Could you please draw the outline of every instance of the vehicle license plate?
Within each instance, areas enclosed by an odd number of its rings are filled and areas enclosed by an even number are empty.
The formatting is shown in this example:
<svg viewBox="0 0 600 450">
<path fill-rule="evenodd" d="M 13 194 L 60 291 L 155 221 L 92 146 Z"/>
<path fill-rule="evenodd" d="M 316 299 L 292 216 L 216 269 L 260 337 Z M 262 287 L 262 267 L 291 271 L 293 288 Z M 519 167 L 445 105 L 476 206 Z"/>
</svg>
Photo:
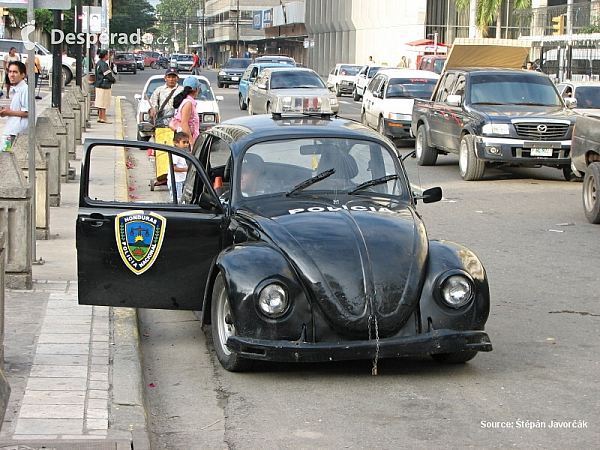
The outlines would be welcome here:
<svg viewBox="0 0 600 450">
<path fill-rule="evenodd" d="M 236 76 L 232 77 L 232 81 L 239 81 L 239 77 L 234 77 Z"/>
<path fill-rule="evenodd" d="M 553 149 L 551 148 L 531 148 L 530 153 L 531 156 L 550 157 L 553 155 Z"/>
</svg>

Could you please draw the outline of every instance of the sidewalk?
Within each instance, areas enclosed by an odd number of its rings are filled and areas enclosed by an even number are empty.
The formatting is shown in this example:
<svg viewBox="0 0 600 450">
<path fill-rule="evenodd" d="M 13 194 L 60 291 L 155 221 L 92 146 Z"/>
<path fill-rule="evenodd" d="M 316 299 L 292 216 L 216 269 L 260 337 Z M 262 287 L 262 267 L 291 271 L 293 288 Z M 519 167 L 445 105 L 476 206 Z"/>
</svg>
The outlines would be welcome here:
<svg viewBox="0 0 600 450">
<path fill-rule="evenodd" d="M 136 310 L 130 309 L 78 305 L 75 234 L 82 149 L 80 144 L 77 149 L 77 159 L 69 162 L 76 173 L 75 181 L 61 184 L 61 207 L 50 208 L 50 240 L 37 240 L 36 259 L 42 263 L 33 266 L 33 289 L 27 291 L 7 290 L 5 302 L 4 371 L 12 390 L 0 436 L 0 449 L 33 448 L 74 449 L 124 449 L 145 450 L 150 448 L 146 426 Z M 120 99 L 114 97 L 107 117 L 113 124 L 100 124 L 92 116 L 91 125 L 83 134 L 83 138 L 124 138 Z M 46 87 L 41 90 L 42 100 L 36 100 L 36 116 L 51 105 L 51 91 Z M 4 96 L 0 101 L 0 105 L 10 105 Z M 0 120 L 0 133 L 4 126 L 4 120 Z"/>
</svg>

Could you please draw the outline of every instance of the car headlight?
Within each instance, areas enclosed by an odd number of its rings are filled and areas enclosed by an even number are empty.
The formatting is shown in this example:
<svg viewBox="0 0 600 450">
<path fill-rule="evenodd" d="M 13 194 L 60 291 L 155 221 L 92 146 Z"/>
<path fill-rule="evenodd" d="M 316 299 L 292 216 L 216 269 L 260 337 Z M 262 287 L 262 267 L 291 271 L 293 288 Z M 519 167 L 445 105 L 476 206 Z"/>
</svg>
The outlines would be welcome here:
<svg viewBox="0 0 600 450">
<path fill-rule="evenodd" d="M 150 117 L 148 113 L 143 113 L 142 116 L 142 121 L 144 122 L 148 122 L 150 121 Z"/>
<path fill-rule="evenodd" d="M 484 135 L 510 135 L 510 129 L 509 124 L 497 124 L 489 123 L 484 125 L 482 130 Z"/>
<path fill-rule="evenodd" d="M 284 314 L 287 310 L 289 306 L 289 299 L 286 291 L 281 284 L 271 283 L 263 287 L 260 292 L 258 299 L 258 304 L 260 312 L 269 318 L 275 318 Z"/>
<path fill-rule="evenodd" d="M 468 304 L 474 298 L 474 285 L 472 279 L 464 273 L 460 271 L 452 271 L 440 280 L 438 286 L 440 298 L 446 306 L 454 309 L 458 309 Z"/>
<path fill-rule="evenodd" d="M 216 115 L 214 114 L 204 114 L 202 122 L 205 123 L 215 123 L 216 121 Z"/>
<path fill-rule="evenodd" d="M 394 120 L 398 120 L 398 121 L 402 120 L 407 121 L 411 121 L 412 119 L 412 115 L 407 114 L 393 113 L 389 112 L 391 113 L 388 113 L 388 119 Z"/>
<path fill-rule="evenodd" d="M 226 74 L 226 72 L 224 71 L 219 71 L 218 74 L 220 76 L 225 76 Z"/>
</svg>

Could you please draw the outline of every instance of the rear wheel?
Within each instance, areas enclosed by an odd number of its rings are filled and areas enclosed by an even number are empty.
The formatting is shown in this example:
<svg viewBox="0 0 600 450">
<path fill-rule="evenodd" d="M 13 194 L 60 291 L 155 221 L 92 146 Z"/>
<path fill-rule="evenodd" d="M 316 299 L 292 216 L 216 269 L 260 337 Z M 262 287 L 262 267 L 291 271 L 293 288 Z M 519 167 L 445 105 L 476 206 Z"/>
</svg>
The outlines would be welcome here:
<svg viewBox="0 0 600 450">
<path fill-rule="evenodd" d="M 429 146 L 427 138 L 426 130 L 424 124 L 418 128 L 415 143 L 415 152 L 419 165 L 424 166 L 428 166 L 435 165 L 438 155 L 437 150 Z"/>
<path fill-rule="evenodd" d="M 150 64 L 150 68 L 154 69 L 158 69 L 160 68 L 160 64 L 156 61 L 154 61 Z"/>
<path fill-rule="evenodd" d="M 594 162 L 587 167 L 583 183 L 583 201 L 584 211 L 589 222 L 596 224 L 600 224 L 600 162 Z"/>
<path fill-rule="evenodd" d="M 248 100 L 247 105 L 248 114 L 250 115 L 254 115 L 253 109 L 250 100 Z"/>
<path fill-rule="evenodd" d="M 218 82 L 218 86 L 219 88 L 223 88 L 224 86 L 225 85 L 221 82 Z"/>
<path fill-rule="evenodd" d="M 459 153 L 459 169 L 462 179 L 466 181 L 476 181 L 482 179 L 485 171 L 485 162 L 477 158 L 475 153 L 473 136 L 468 134 L 462 137 Z"/>
<path fill-rule="evenodd" d="M 356 87 L 355 85 L 352 96 L 354 101 L 360 101 L 362 97 L 362 96 L 358 94 Z"/>
<path fill-rule="evenodd" d="M 244 101 L 243 97 L 240 93 L 239 98 L 239 106 L 240 110 L 245 110 L 247 109 L 247 105 Z"/>
<path fill-rule="evenodd" d="M 472 360 L 476 356 L 478 352 L 474 350 L 469 351 L 457 352 L 449 353 L 435 354 L 431 354 L 431 356 L 436 362 L 453 364 L 462 363 Z"/>
<path fill-rule="evenodd" d="M 335 88 L 335 93 L 336 97 L 341 97 L 341 92 L 339 88 L 339 85 L 336 85 Z"/>
<path fill-rule="evenodd" d="M 62 66 L 62 71 L 63 85 L 65 86 L 69 84 L 72 80 L 73 76 L 71 71 L 68 67 Z"/>
<path fill-rule="evenodd" d="M 212 293 L 211 312 L 211 330 L 213 343 L 218 360 L 225 369 L 229 371 L 236 372 L 248 370 L 252 366 L 252 361 L 244 358 L 229 349 L 226 344 L 228 337 L 236 335 L 236 331 L 231 310 L 226 287 L 222 274 L 219 274 L 216 278 Z"/>
</svg>

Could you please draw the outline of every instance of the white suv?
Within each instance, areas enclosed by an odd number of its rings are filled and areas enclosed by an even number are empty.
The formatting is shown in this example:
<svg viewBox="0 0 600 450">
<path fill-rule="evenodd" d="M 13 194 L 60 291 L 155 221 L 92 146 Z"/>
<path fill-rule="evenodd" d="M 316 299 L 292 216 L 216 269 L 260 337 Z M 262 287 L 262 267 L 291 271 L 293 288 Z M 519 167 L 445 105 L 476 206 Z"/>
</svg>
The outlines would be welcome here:
<svg viewBox="0 0 600 450">
<path fill-rule="evenodd" d="M 331 71 L 327 80 L 327 87 L 334 92 L 337 97 L 339 97 L 343 94 L 352 94 L 354 86 L 355 77 L 361 68 L 361 65 L 347 64 L 337 64 Z"/>
<path fill-rule="evenodd" d="M 20 56 L 23 63 L 27 57 L 27 52 L 23 40 L 6 39 L 2 38 L 0 41 L 0 59 L 3 60 L 5 55 L 9 53 L 10 48 L 15 47 L 17 52 Z M 52 53 L 40 44 L 36 42 L 34 51 L 39 60 L 44 72 L 50 74 L 52 67 L 52 62 L 53 58 Z M 62 59 L 62 74 L 65 85 L 69 84 L 76 74 L 76 60 L 63 54 Z"/>
</svg>

